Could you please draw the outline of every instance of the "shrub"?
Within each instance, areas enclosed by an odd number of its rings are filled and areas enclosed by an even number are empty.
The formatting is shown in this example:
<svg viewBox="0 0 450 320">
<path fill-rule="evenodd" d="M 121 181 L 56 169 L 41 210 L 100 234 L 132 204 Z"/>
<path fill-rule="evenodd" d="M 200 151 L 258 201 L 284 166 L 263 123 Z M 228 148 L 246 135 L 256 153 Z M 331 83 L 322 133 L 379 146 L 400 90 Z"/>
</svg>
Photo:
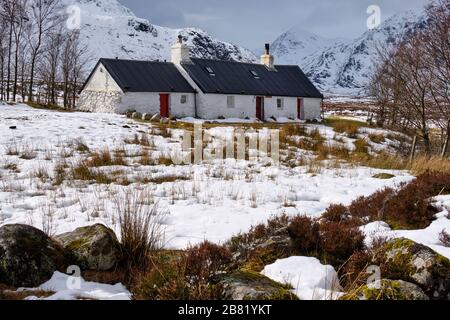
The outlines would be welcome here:
<svg viewBox="0 0 450 320">
<path fill-rule="evenodd" d="M 320 241 L 319 226 L 318 222 L 311 218 L 304 216 L 298 216 L 293 218 L 288 228 L 288 232 L 293 242 L 294 251 L 295 249 L 299 254 L 303 255 L 307 255 L 313 252 L 317 252 Z"/>
<path fill-rule="evenodd" d="M 403 184 L 396 190 L 389 188 L 379 191 L 368 197 L 360 197 L 351 204 L 349 208 L 350 214 L 355 217 L 363 218 L 367 218 L 371 221 L 382 220 L 390 224 L 393 229 L 422 229 L 428 227 L 434 219 L 434 215 L 439 211 L 431 205 L 431 198 L 441 194 L 446 194 L 450 192 L 450 173 L 434 173 L 432 172 L 421 175 L 411 182 Z"/>
<path fill-rule="evenodd" d="M 206 242 L 190 248 L 175 258 L 170 259 L 158 257 L 154 262 L 153 266 L 150 272 L 143 276 L 132 290 L 136 299 L 157 300 L 217 300 L 223 298 L 223 286 L 219 284 L 216 278 L 219 274 L 227 270 L 227 267 L 231 260 L 231 254 L 226 248 Z"/>
<path fill-rule="evenodd" d="M 349 216 L 349 211 L 347 207 L 339 204 L 340 205 L 330 205 L 322 216 L 322 218 L 328 221 L 333 222 L 337 222 L 348 221 L 350 217 Z"/>
<path fill-rule="evenodd" d="M 372 256 L 368 250 L 363 250 L 359 251 L 355 251 L 352 255 L 342 267 L 340 270 L 341 275 L 340 278 L 341 285 L 345 287 L 345 291 L 349 292 L 361 287 L 367 283 L 367 279 L 371 275 L 367 273 L 367 269 L 372 263 Z"/>
<path fill-rule="evenodd" d="M 445 231 L 447 230 L 442 230 L 442 231 L 439 235 L 439 239 L 442 244 L 446 247 L 450 247 L 450 234 Z"/>
<path fill-rule="evenodd" d="M 364 249 L 364 240 L 365 238 L 362 232 L 357 228 L 352 227 L 344 223 L 341 223 L 325 221 L 320 224 L 320 247 L 322 251 L 324 261 L 336 267 L 340 267 L 342 265 L 351 257 L 353 253 Z"/>
<path fill-rule="evenodd" d="M 249 232 L 240 234 L 232 238 L 226 243 L 226 247 L 232 252 L 235 252 L 245 250 L 249 245 L 266 240 L 280 230 L 287 227 L 290 221 L 289 217 L 285 215 L 281 215 L 273 218 L 269 220 L 266 224 L 260 224 L 251 228 Z"/>
<path fill-rule="evenodd" d="M 216 245 L 206 241 L 199 245 L 191 248 L 186 251 L 185 268 L 185 274 L 196 281 L 209 280 L 219 272 L 222 271 L 226 271 L 227 265 L 231 262 L 232 256 L 230 252 L 224 247 Z"/>
</svg>

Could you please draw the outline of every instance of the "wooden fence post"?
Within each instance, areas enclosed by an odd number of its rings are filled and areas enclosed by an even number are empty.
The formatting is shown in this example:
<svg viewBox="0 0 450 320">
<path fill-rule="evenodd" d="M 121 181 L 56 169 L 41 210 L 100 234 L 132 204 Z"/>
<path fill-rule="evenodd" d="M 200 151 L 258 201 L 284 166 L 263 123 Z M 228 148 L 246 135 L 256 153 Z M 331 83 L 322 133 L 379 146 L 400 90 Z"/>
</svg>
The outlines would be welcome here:
<svg viewBox="0 0 450 320">
<path fill-rule="evenodd" d="M 416 148 L 417 142 L 417 135 L 415 135 L 413 141 L 410 157 L 410 163 L 412 163 L 415 157 Z"/>
</svg>

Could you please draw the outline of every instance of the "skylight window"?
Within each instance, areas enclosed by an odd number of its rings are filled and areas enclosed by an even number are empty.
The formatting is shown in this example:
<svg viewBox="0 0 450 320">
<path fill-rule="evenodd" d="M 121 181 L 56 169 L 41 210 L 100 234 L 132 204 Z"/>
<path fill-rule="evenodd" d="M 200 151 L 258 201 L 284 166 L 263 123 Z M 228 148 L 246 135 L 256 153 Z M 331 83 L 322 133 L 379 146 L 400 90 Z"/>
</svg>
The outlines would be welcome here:
<svg viewBox="0 0 450 320">
<path fill-rule="evenodd" d="M 215 76 L 215 74 L 214 70 L 210 67 L 205 67 L 206 71 L 212 76 Z"/>
<path fill-rule="evenodd" d="M 260 78 L 259 74 L 255 71 L 254 70 L 250 70 L 250 72 L 255 79 L 260 79 Z"/>
</svg>

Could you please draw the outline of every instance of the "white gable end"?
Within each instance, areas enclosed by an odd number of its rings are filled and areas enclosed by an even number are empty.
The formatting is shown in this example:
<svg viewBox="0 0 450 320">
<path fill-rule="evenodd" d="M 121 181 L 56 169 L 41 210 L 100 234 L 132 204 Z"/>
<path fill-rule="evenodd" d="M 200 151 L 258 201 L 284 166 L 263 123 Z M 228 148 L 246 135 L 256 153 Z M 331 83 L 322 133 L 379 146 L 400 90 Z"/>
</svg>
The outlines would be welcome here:
<svg viewBox="0 0 450 320">
<path fill-rule="evenodd" d="M 122 92 L 122 90 L 103 65 L 100 63 L 95 70 L 92 76 L 89 80 L 84 89 L 84 90 L 88 91 L 101 92 L 107 92 L 111 93 L 116 92 Z"/>
</svg>

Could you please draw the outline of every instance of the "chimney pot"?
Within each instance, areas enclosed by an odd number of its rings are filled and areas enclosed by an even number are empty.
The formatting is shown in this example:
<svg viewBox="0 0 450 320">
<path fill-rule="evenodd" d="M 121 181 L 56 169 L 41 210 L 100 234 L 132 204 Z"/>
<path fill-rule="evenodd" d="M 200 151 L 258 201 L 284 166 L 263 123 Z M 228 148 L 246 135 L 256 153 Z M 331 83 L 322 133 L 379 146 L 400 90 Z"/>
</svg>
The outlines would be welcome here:
<svg viewBox="0 0 450 320">
<path fill-rule="evenodd" d="M 270 45 L 271 44 L 267 43 L 265 45 L 265 52 L 261 57 L 261 63 L 271 70 L 272 70 L 275 68 L 274 63 L 274 56 L 270 54 Z"/>
<path fill-rule="evenodd" d="M 180 65 L 181 63 L 185 63 L 190 61 L 190 50 L 189 46 L 185 43 L 183 43 L 183 37 L 180 33 L 180 35 L 178 35 L 176 43 L 172 46 L 171 54 L 172 58 L 171 60 L 173 64 Z"/>
</svg>

